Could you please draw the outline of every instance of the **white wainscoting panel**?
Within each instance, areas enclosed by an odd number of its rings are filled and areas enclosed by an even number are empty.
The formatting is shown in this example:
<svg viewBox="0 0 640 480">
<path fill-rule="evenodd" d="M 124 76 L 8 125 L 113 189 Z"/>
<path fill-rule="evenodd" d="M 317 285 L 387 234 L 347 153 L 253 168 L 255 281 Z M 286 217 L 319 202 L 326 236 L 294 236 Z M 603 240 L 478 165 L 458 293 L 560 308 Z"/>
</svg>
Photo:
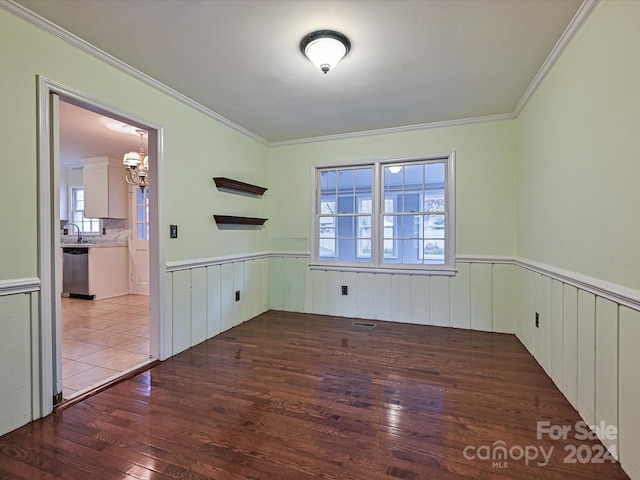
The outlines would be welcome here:
<svg viewBox="0 0 640 480">
<path fill-rule="evenodd" d="M 640 337 L 640 312 L 621 305 L 619 313 L 619 370 L 619 453 L 622 466 L 632 479 L 640 479 L 640 413 L 639 403 L 640 395 L 640 357 L 639 353 Z"/>
<path fill-rule="evenodd" d="M 552 377 L 552 371 L 553 339 L 552 334 L 553 330 L 552 317 L 552 284 L 553 280 L 549 277 L 540 275 L 540 321 L 541 351 L 540 363 L 545 370 L 548 376 Z"/>
<path fill-rule="evenodd" d="M 595 425 L 595 301 L 595 295 L 589 292 L 578 290 L 578 353 L 577 357 L 578 375 L 578 409 L 585 421 L 590 425 Z"/>
<path fill-rule="evenodd" d="M 475 330 L 489 331 L 493 331 L 493 290 L 492 265 L 488 264 L 470 264 L 470 289 L 471 311 L 471 328 Z"/>
<path fill-rule="evenodd" d="M 167 358 L 174 354 L 173 343 L 173 318 L 172 320 L 173 312 L 173 272 L 169 272 L 165 274 L 165 299 L 164 303 L 166 318 L 163 335 L 161 335 L 162 341 L 164 342 L 163 351 L 167 353 Z"/>
<path fill-rule="evenodd" d="M 365 319 L 375 319 L 375 287 L 374 279 L 375 275 L 371 273 L 359 273 L 357 277 L 357 299 L 358 317 Z"/>
<path fill-rule="evenodd" d="M 456 268 L 457 272 L 455 276 L 450 278 L 450 301 L 451 305 L 450 312 L 450 326 L 458 328 L 471 329 L 471 315 L 470 268 L 471 264 L 465 263 L 457 263 Z"/>
<path fill-rule="evenodd" d="M 284 258 L 280 257 L 272 257 L 268 259 L 269 267 L 269 282 L 268 286 L 269 294 L 269 304 L 271 309 L 276 310 L 284 310 Z"/>
<path fill-rule="evenodd" d="M 619 426 L 618 410 L 618 304 L 606 299 L 597 296 L 596 301 L 595 327 L 595 424 L 602 422 L 606 425 Z M 603 443 L 617 459 L 618 456 L 617 447 L 617 439 L 609 438 L 603 438 Z"/>
<path fill-rule="evenodd" d="M 374 296 L 375 318 L 377 320 L 392 320 L 393 311 L 392 304 L 392 274 L 375 274 L 374 279 Z"/>
<path fill-rule="evenodd" d="M 226 263 L 221 265 L 221 331 L 225 331 L 235 326 L 234 309 L 235 302 L 234 273 L 234 265 L 231 263 Z"/>
<path fill-rule="evenodd" d="M 337 271 L 327 271 L 325 276 L 326 284 L 326 293 L 327 313 L 328 315 L 337 316 L 343 316 L 342 307 L 342 297 L 341 293 L 342 277 L 343 272 Z"/>
<path fill-rule="evenodd" d="M 231 294 L 231 298 L 233 307 L 233 327 L 238 325 L 243 322 L 244 306 L 247 302 L 243 294 L 245 289 L 244 266 L 246 262 L 236 262 L 229 264 L 233 266 L 233 289 Z M 240 292 L 240 300 L 236 301 L 235 297 L 237 292 Z"/>
<path fill-rule="evenodd" d="M 186 350 L 191 346 L 191 279 L 190 270 L 183 270 L 174 272 L 172 281 L 173 287 L 172 298 L 172 329 L 173 345 L 172 350 L 173 354 Z"/>
<path fill-rule="evenodd" d="M 225 257 L 216 264 L 216 259 L 200 260 L 183 266 L 172 264 L 166 276 L 167 297 L 165 303 L 169 326 L 168 339 L 172 356 L 262 313 L 267 310 L 269 302 L 269 281 L 277 277 L 278 267 L 283 265 L 282 258 L 268 258 L 264 253 L 254 257 L 246 256 L 235 261 L 231 258 Z M 240 300 L 236 302 L 236 291 L 240 291 Z M 274 282 L 275 289 L 283 283 Z"/>
<path fill-rule="evenodd" d="M 493 331 L 503 333 L 514 333 L 515 318 L 517 314 L 516 307 L 516 298 L 517 290 L 516 285 L 517 277 L 516 273 L 518 269 L 515 265 L 505 264 L 493 264 L 493 298 L 492 302 L 493 306 Z"/>
<path fill-rule="evenodd" d="M 358 317 L 358 274 L 354 272 L 341 272 L 341 288 L 343 285 L 347 287 L 347 295 L 341 295 L 341 315 L 347 317 L 354 318 Z"/>
<path fill-rule="evenodd" d="M 190 346 L 200 343 L 207 339 L 207 275 L 206 268 L 198 268 L 190 271 L 191 275 L 191 335 Z"/>
<path fill-rule="evenodd" d="M 550 364 L 550 377 L 576 409 L 587 424 L 602 427 L 617 427 L 619 435 L 600 439 L 613 455 L 621 460 L 622 466 L 631 478 L 640 478 L 640 410 L 637 403 L 640 398 L 640 304 L 631 309 L 635 293 L 621 287 L 617 290 L 611 285 L 594 280 L 590 283 L 581 275 L 576 275 L 574 280 L 566 271 L 554 272 L 552 267 L 521 262 L 518 266 L 520 280 L 517 295 L 520 304 L 515 333 L 543 367 Z M 541 312 L 540 335 L 529 327 L 534 311 Z M 548 333 L 546 322 L 548 316 L 550 320 Z"/>
<path fill-rule="evenodd" d="M 551 330 L 552 374 L 552 378 L 557 387 L 563 390 L 564 380 L 564 306 L 563 283 L 557 279 L 552 279 L 551 300 Z M 526 292 L 521 292 L 521 295 L 526 295 Z"/>
<path fill-rule="evenodd" d="M 640 409 L 637 402 L 640 398 L 640 355 L 638 355 L 638 347 L 640 343 L 640 312 L 626 307 L 620 307 L 620 398 L 619 428 L 620 434 L 619 439 L 620 459 L 625 470 L 631 478 L 640 478 L 640 431 Z"/>
<path fill-rule="evenodd" d="M 578 327 L 577 288 L 571 285 L 565 284 L 563 289 L 564 297 L 564 307 L 563 311 L 564 319 L 563 345 L 564 367 L 564 371 L 563 375 L 564 379 L 563 392 L 574 408 L 578 409 L 577 399 L 578 381 L 577 365 L 578 363 L 578 340 L 577 336 L 578 332 Z"/>
<path fill-rule="evenodd" d="M 536 272 L 528 272 L 530 282 L 529 286 L 532 290 L 532 297 L 530 303 L 531 310 L 525 313 L 524 319 L 528 324 L 527 328 L 531 333 L 532 349 L 536 358 L 543 359 L 543 331 L 539 324 L 544 323 L 544 318 L 542 294 L 542 275 Z M 539 326 L 535 326 L 535 313 L 538 313 Z"/>
<path fill-rule="evenodd" d="M 469 262 L 456 262 L 457 273 L 454 277 L 358 272 L 343 272 L 335 270 L 310 270 L 308 257 L 303 254 L 296 258 L 294 254 L 272 254 L 268 261 L 269 275 L 269 309 L 304 312 L 317 314 L 420 324 L 470 328 L 507 333 L 514 333 L 516 309 L 514 300 L 517 290 L 515 285 L 517 268 L 513 263 Z M 348 294 L 342 296 L 342 286 L 347 286 Z"/>
<path fill-rule="evenodd" d="M 296 258 L 296 266 L 298 271 L 297 278 L 298 287 L 297 292 L 298 293 L 297 300 L 297 312 L 303 312 L 307 311 L 306 304 L 306 300 L 307 296 L 306 291 L 306 285 L 305 280 L 309 269 L 308 266 L 308 259 L 304 258 Z"/>
<path fill-rule="evenodd" d="M 207 272 L 207 338 L 210 338 L 221 333 L 221 265 L 213 265 L 206 268 Z"/>
<path fill-rule="evenodd" d="M 32 310 L 32 296 L 37 297 L 37 293 L 18 293 L 0 296 L 0 362 L 0 384 L 4 393 L 0 418 L 0 434 L 6 433 L 27 423 L 33 419 L 32 404 L 34 397 L 32 389 L 32 376 L 40 377 L 32 369 L 31 343 L 32 339 L 31 324 L 37 325 L 37 311 Z"/>
<path fill-rule="evenodd" d="M 392 315 L 391 319 L 396 322 L 401 322 L 408 323 L 411 318 L 411 276 L 407 275 L 392 275 L 392 286 L 391 290 L 392 298 Z"/>
<path fill-rule="evenodd" d="M 431 324 L 437 326 L 450 326 L 450 277 L 440 276 L 430 277 L 430 314 Z"/>
<path fill-rule="evenodd" d="M 322 315 L 326 315 L 328 311 L 327 308 L 327 272 L 320 270 L 311 270 L 311 276 L 312 284 L 306 287 L 306 288 L 312 291 L 312 305 L 311 312 Z M 275 309 L 272 303 L 269 308 Z"/>
<path fill-rule="evenodd" d="M 430 322 L 429 308 L 430 300 L 429 293 L 430 295 L 429 276 L 415 275 L 411 277 L 411 317 L 410 322 L 415 324 L 428 325 Z"/>
</svg>

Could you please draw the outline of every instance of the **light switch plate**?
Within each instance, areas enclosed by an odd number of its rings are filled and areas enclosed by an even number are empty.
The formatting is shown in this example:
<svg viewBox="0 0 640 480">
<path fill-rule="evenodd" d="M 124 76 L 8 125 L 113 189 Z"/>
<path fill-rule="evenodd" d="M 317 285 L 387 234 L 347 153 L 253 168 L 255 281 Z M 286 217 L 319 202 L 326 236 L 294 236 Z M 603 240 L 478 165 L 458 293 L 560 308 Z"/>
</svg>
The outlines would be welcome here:
<svg viewBox="0 0 640 480">
<path fill-rule="evenodd" d="M 170 238 L 178 238 L 178 226 L 176 225 L 170 225 Z"/>
</svg>

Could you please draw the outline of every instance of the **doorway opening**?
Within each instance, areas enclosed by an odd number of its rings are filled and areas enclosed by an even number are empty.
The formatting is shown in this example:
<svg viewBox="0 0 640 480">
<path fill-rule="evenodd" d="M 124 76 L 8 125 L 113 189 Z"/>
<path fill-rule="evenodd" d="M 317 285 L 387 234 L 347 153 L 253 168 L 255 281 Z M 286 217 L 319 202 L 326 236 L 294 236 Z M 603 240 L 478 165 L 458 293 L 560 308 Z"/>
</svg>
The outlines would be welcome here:
<svg viewBox="0 0 640 480">
<path fill-rule="evenodd" d="M 41 296 L 40 301 L 40 355 L 34 354 L 35 365 L 39 366 L 41 383 L 33 398 L 41 406 L 37 416 L 47 415 L 64 400 L 76 398 L 158 359 L 163 359 L 162 338 L 163 313 L 160 298 L 164 297 L 159 267 L 163 264 L 158 227 L 161 206 L 158 202 L 162 160 L 161 142 L 162 130 L 160 126 L 39 77 L 40 259 Z M 87 168 L 82 160 L 93 159 L 101 165 L 103 159 L 107 174 L 116 168 L 106 183 L 121 191 L 124 183 L 124 211 L 93 214 L 84 211 L 91 184 L 85 175 L 69 175 L 69 171 Z M 146 149 L 150 159 L 150 181 L 141 204 L 135 199 L 138 188 L 126 185 L 122 155 L 140 148 L 140 137 L 113 130 L 114 124 L 148 132 Z M 75 295 L 63 288 L 65 251 L 71 247 L 87 257 L 89 295 Z M 130 240 L 140 224 L 144 230 L 146 238 Z M 105 193 L 107 208 L 112 208 L 109 185 Z M 138 222 L 136 213 L 139 206 L 144 209 L 143 222 Z M 68 113 L 79 114 L 74 123 Z"/>
<path fill-rule="evenodd" d="M 59 102 L 60 151 L 59 155 L 61 248 L 63 253 L 61 315 L 62 384 L 64 401 L 73 399 L 153 359 L 150 350 L 149 264 L 149 189 L 126 184 L 121 154 L 137 149 L 138 133 L 142 131 L 130 125 L 66 101 L 64 97 Z M 140 147 L 149 150 L 145 141 Z"/>
</svg>

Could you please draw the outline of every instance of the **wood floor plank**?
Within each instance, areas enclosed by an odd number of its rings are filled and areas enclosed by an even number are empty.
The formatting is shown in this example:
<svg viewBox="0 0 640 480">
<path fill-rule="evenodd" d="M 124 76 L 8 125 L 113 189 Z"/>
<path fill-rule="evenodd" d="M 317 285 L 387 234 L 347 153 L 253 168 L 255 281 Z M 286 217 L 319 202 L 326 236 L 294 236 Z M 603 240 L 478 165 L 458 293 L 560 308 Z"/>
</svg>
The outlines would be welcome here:
<svg viewBox="0 0 640 480">
<path fill-rule="evenodd" d="M 506 480 L 539 479 L 584 480 L 628 478 L 617 463 L 565 463 L 569 451 L 580 448 L 591 455 L 602 445 L 596 440 L 537 438 L 537 421 L 548 421 L 550 425 L 575 426 L 580 417 L 514 335 L 375 321 L 375 328 L 356 327 L 345 318 L 272 311 L 216 336 L 140 374 L 53 415 L 0 437 L 0 479 L 130 479 L 301 480 L 320 478 L 341 480 L 490 479 Z M 548 464 L 539 467 L 542 458 L 516 458 L 526 450 L 552 452 Z M 510 453 L 502 463 L 481 453 L 495 453 L 496 446 L 505 446 Z"/>
</svg>

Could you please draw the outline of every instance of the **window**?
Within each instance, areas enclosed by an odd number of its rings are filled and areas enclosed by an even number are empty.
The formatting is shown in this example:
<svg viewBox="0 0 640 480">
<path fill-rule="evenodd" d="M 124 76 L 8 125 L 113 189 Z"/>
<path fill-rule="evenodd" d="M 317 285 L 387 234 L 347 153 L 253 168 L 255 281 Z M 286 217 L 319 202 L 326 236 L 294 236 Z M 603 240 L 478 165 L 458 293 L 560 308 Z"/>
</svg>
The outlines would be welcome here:
<svg viewBox="0 0 640 480">
<path fill-rule="evenodd" d="M 71 208 L 70 215 L 70 222 L 78 226 L 82 235 L 92 234 L 99 235 L 101 228 L 101 220 L 94 218 L 85 218 L 84 213 L 84 187 L 70 187 L 70 196 L 71 200 L 70 207 Z"/>
<path fill-rule="evenodd" d="M 145 188 L 143 192 L 140 188 L 135 187 L 136 209 L 136 234 L 138 240 L 149 240 L 149 187 Z"/>
<path fill-rule="evenodd" d="M 452 273 L 454 258 L 454 154 L 450 156 L 426 159 L 378 162 L 346 167 L 321 167 L 316 169 L 313 234 L 314 242 L 312 267 L 354 270 L 409 271 L 413 273 Z"/>
</svg>

